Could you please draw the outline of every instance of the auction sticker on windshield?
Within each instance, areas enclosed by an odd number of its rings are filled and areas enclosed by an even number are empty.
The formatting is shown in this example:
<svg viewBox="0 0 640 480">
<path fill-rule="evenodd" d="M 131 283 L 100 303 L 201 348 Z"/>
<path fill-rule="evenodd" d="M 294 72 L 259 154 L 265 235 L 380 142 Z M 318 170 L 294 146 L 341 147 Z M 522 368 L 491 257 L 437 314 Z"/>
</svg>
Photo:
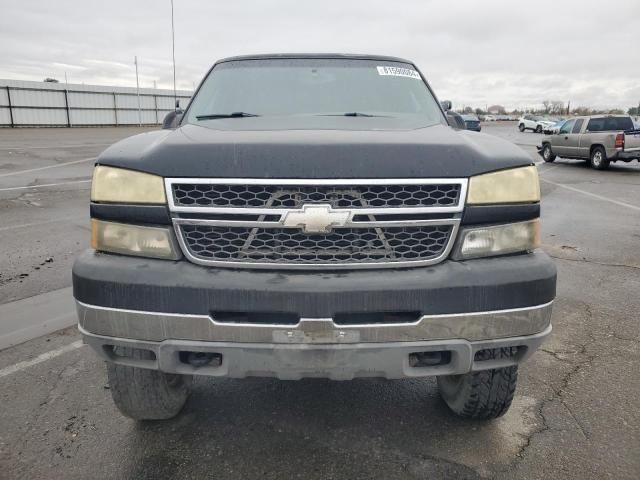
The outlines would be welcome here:
<svg viewBox="0 0 640 480">
<path fill-rule="evenodd" d="M 420 79 L 420 76 L 418 72 L 412 69 L 408 68 L 397 67 L 385 66 L 377 66 L 378 74 L 380 75 L 395 76 L 412 78 L 416 79 Z"/>
</svg>

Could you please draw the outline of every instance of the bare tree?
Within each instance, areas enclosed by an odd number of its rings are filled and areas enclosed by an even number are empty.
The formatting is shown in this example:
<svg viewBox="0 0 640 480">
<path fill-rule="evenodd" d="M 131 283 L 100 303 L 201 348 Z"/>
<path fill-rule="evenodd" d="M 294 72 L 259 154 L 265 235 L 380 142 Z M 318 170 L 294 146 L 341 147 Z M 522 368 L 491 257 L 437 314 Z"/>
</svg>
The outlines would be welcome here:
<svg viewBox="0 0 640 480">
<path fill-rule="evenodd" d="M 550 112 L 550 113 L 555 114 L 561 114 L 563 113 L 565 108 L 564 106 L 564 102 L 555 100 L 557 101 L 551 101 Z"/>
<path fill-rule="evenodd" d="M 547 114 L 550 112 L 552 102 L 548 100 L 544 100 L 542 103 L 544 108 L 544 113 Z"/>
</svg>

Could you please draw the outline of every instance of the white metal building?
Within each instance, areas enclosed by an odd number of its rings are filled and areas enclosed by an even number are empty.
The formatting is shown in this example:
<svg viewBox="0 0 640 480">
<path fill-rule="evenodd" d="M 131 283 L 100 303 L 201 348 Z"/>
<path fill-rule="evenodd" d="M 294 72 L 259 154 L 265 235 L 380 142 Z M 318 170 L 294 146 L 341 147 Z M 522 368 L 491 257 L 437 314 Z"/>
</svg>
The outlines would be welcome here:
<svg viewBox="0 0 640 480">
<path fill-rule="evenodd" d="M 47 126 L 67 127 L 76 126 L 94 126 L 145 125 L 161 124 L 163 119 L 168 112 L 174 109 L 174 90 L 141 88 L 138 97 L 136 88 L 11 80 L 0 80 L 0 127 Z M 180 90 L 176 94 L 182 108 L 186 106 L 193 92 Z"/>
</svg>

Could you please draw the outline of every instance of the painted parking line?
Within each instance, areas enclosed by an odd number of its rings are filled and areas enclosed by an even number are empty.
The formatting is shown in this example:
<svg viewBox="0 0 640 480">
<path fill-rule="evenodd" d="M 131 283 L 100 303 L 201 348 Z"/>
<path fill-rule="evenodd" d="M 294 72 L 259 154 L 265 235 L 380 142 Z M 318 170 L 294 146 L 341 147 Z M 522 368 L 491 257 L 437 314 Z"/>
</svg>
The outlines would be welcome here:
<svg viewBox="0 0 640 480">
<path fill-rule="evenodd" d="M 87 180 L 82 180 L 65 182 L 45 184 L 42 184 L 30 186 L 11 187 L 5 188 L 0 188 L 0 192 L 6 191 L 10 191 L 30 189 L 34 189 L 41 188 L 59 186 L 76 184 L 89 183 L 92 181 L 89 179 Z"/>
<path fill-rule="evenodd" d="M 549 166 L 544 169 L 540 169 L 539 174 L 540 176 L 544 174 L 549 171 L 559 167 L 561 165 L 556 165 L 552 166 Z"/>
<path fill-rule="evenodd" d="M 59 163 L 51 165 L 35 168 L 0 174 L 0 177 L 5 177 L 18 175 L 28 173 L 50 169 L 57 168 L 69 165 L 92 161 L 98 157 L 89 157 L 91 158 L 86 158 L 67 162 Z"/>
<path fill-rule="evenodd" d="M 77 215 L 75 216 L 70 216 L 62 217 L 55 219 L 29 223 L 13 225 L 8 226 L 0 227 L 0 232 L 5 231 L 31 227 L 55 223 L 62 222 L 79 218 Z"/>
<path fill-rule="evenodd" d="M 583 190 L 570 186 L 552 181 L 545 178 L 540 178 L 540 181 L 562 188 L 594 198 L 617 205 L 623 207 L 638 211 L 640 211 L 640 206 L 638 206 L 608 198 L 601 195 L 596 194 Z"/>
<path fill-rule="evenodd" d="M 39 149 L 43 149 L 80 148 L 99 147 L 112 145 L 114 143 L 84 144 L 57 145 L 37 146 L 0 146 L 0 150 L 18 150 L 16 151 Z"/>
<path fill-rule="evenodd" d="M 42 363 L 79 348 L 84 345 L 81 339 L 72 343 L 51 351 L 42 354 L 30 360 L 20 362 L 4 368 L 0 370 L 0 378 L 19 372 L 36 365 Z"/>
</svg>

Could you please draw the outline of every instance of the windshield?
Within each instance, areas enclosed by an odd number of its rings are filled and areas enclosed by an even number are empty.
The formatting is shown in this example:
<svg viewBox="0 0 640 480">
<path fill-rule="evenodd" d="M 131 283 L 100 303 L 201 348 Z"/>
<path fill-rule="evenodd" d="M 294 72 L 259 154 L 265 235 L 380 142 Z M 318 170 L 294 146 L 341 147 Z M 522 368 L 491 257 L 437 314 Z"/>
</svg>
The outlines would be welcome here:
<svg viewBox="0 0 640 480">
<path fill-rule="evenodd" d="M 186 122 L 214 128 L 234 129 L 313 128 L 325 124 L 326 128 L 353 129 L 419 128 L 445 122 L 438 104 L 414 67 L 410 64 L 376 60 L 314 59 L 266 59 L 232 61 L 219 64 L 212 70 L 197 93 L 186 115 Z"/>
</svg>

